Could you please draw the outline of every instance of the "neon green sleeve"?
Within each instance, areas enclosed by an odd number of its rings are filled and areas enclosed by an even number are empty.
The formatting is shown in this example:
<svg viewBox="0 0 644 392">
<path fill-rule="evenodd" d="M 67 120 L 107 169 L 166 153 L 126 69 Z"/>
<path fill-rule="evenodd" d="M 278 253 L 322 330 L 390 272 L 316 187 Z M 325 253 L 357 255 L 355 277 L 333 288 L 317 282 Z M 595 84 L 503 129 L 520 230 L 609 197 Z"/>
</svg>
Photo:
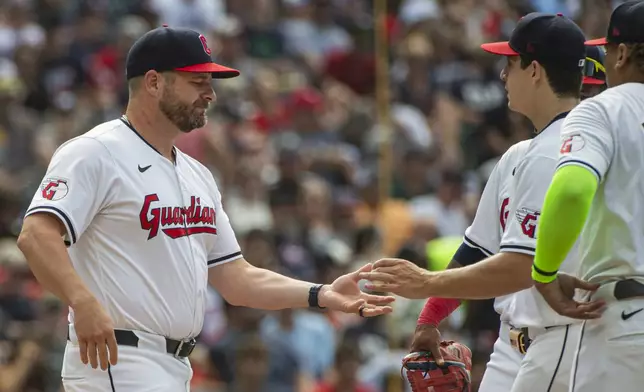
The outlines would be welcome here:
<svg viewBox="0 0 644 392">
<path fill-rule="evenodd" d="M 537 235 L 536 250 L 532 271 L 532 276 L 535 281 L 549 283 L 555 279 L 559 268 L 575 243 L 585 224 L 598 184 L 596 176 L 589 170 L 580 166 L 569 165 L 557 170 L 547 191 L 539 220 Z"/>
</svg>

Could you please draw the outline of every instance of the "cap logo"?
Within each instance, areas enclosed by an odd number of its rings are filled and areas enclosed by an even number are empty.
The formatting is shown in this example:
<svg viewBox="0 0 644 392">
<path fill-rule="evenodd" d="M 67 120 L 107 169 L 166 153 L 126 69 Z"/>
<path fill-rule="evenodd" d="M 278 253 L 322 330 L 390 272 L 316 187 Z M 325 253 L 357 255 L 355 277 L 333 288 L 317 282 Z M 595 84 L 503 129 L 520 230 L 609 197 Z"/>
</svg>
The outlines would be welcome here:
<svg viewBox="0 0 644 392">
<path fill-rule="evenodd" d="M 204 35 L 199 35 L 199 38 L 202 44 L 204 51 L 209 55 L 211 55 L 212 51 L 211 50 L 208 46 L 206 38 Z"/>
<path fill-rule="evenodd" d="M 618 36 L 620 35 L 620 31 L 615 27 L 613 27 L 612 31 L 612 35 L 614 36 Z"/>
<path fill-rule="evenodd" d="M 529 53 L 533 53 L 535 50 L 534 45 L 533 47 L 532 43 L 527 43 L 526 47 L 526 51 Z"/>
</svg>

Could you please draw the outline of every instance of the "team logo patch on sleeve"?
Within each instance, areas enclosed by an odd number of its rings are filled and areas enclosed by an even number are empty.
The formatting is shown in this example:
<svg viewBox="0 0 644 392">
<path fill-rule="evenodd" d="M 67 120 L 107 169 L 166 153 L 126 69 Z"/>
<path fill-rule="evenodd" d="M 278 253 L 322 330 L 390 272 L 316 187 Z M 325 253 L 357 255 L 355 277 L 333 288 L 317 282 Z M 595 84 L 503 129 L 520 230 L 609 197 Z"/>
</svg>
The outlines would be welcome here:
<svg viewBox="0 0 644 392">
<path fill-rule="evenodd" d="M 537 226 L 539 217 L 541 212 L 523 207 L 516 210 L 516 217 L 521 226 L 522 233 L 531 238 L 536 239 Z"/>
<path fill-rule="evenodd" d="M 563 139 L 560 151 L 561 154 L 565 154 L 578 151 L 584 148 L 585 142 L 584 138 L 582 137 L 580 133 L 575 133 L 568 135 L 564 136 Z"/>
<path fill-rule="evenodd" d="M 69 190 L 68 181 L 65 179 L 53 177 L 48 178 L 44 179 L 40 186 L 41 195 L 43 199 L 54 201 L 59 200 L 63 198 L 68 194 Z"/>
</svg>

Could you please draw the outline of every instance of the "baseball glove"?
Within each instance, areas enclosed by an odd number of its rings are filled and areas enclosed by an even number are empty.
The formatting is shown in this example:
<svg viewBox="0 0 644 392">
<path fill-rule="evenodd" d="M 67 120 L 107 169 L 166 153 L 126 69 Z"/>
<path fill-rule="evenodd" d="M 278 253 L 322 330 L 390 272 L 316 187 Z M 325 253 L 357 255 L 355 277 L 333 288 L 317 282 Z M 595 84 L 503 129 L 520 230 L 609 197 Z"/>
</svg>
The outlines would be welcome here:
<svg viewBox="0 0 644 392">
<path fill-rule="evenodd" d="M 440 366 L 436 364 L 435 360 L 430 352 L 417 352 L 411 353 L 404 357 L 402 363 L 413 392 L 470 392 L 471 388 L 471 369 L 472 365 L 470 348 L 453 341 L 443 341 L 440 345 L 440 350 L 444 360 L 444 365 Z"/>
</svg>

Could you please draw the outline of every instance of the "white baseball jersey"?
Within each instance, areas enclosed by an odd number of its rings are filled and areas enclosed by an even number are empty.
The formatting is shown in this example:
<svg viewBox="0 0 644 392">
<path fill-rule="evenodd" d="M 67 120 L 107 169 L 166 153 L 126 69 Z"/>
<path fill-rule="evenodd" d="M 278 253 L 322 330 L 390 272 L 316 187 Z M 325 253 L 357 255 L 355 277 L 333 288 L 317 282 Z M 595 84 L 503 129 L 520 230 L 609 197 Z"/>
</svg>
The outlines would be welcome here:
<svg viewBox="0 0 644 392">
<path fill-rule="evenodd" d="M 640 83 L 628 83 L 609 89 L 595 97 L 585 100 L 570 113 L 563 126 L 559 166 L 576 165 L 587 168 L 597 176 L 599 184 L 585 227 L 580 238 L 581 277 L 595 282 L 619 277 L 644 276 L 644 85 Z"/>
<path fill-rule="evenodd" d="M 535 252 L 537 228 L 540 213 L 545 196 L 557 166 L 560 143 L 560 132 L 566 112 L 558 116 L 543 130 L 533 139 L 525 155 L 517 167 L 514 175 L 511 193 L 513 197 L 510 201 L 510 210 L 505 231 L 501 242 L 500 251 L 520 253 L 534 256 Z M 513 294 L 501 320 L 508 322 L 516 327 L 542 327 L 571 324 L 574 320 L 557 314 L 545 301 L 536 289 L 532 287 Z M 578 259 L 575 245 L 562 265 L 561 271 L 575 274 L 578 264 Z"/>
<path fill-rule="evenodd" d="M 41 212 L 51 213 L 62 221 L 66 230 L 65 239 L 74 268 L 111 317 L 116 328 L 140 330 L 176 339 L 183 339 L 196 336 L 202 328 L 206 301 L 208 268 L 240 258 L 241 251 L 222 205 L 220 193 L 212 175 L 204 166 L 175 148 L 176 164 L 164 157 L 141 137 L 123 118 L 102 124 L 84 134 L 63 144 L 54 154 L 41 187 L 36 193 L 26 215 Z M 70 308 L 70 322 L 73 322 L 73 313 Z"/>
<path fill-rule="evenodd" d="M 460 265 L 469 265 L 498 253 L 503 233 L 507 223 L 511 193 L 512 180 L 515 168 L 525 154 L 529 147 L 531 140 L 524 140 L 510 147 L 499 160 L 490 175 L 478 205 L 475 217 L 471 225 L 466 229 L 463 242 L 454 258 Z M 495 310 L 502 315 L 505 311 L 509 296 L 502 296 L 495 299 Z"/>
</svg>

